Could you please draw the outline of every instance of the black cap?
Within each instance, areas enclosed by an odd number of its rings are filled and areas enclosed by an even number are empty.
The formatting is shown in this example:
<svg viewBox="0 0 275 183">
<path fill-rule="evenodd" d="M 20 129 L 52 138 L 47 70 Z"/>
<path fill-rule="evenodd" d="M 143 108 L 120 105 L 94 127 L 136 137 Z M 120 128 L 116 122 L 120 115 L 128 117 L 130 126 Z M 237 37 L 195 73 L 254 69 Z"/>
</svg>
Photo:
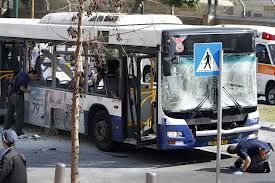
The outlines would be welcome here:
<svg viewBox="0 0 275 183">
<path fill-rule="evenodd" d="M 6 129 L 8 130 L 4 130 L 2 134 L 2 138 L 5 143 L 10 146 L 14 144 L 17 140 L 18 137 L 15 131 L 11 129 Z"/>
</svg>

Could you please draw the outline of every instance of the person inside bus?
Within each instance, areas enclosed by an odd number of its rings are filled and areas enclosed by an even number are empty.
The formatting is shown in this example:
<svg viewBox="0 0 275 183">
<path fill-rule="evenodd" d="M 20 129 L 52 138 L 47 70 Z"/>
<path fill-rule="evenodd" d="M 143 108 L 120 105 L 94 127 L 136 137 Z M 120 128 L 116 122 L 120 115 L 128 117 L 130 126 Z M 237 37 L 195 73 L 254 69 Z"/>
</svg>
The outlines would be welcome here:
<svg viewBox="0 0 275 183">
<path fill-rule="evenodd" d="M 104 62 L 97 59 L 95 59 L 95 67 L 97 72 L 96 77 L 95 86 L 99 86 L 99 82 L 100 83 L 103 78 L 104 80 L 104 78 L 106 74 L 106 69 L 107 65 L 106 67 L 107 64 L 101 63 Z"/>
<path fill-rule="evenodd" d="M 20 45 L 17 44 L 19 43 L 13 42 L 10 44 L 6 44 L 6 51 L 5 49 L 6 55 L 4 56 L 6 56 L 8 67 L 7 69 L 13 70 L 15 75 L 17 75 L 19 73 L 19 69 L 20 61 L 18 56 L 20 55 Z"/>
<path fill-rule="evenodd" d="M 236 174 L 242 174 L 242 172 L 261 173 L 268 173 L 272 171 L 272 168 L 270 163 L 268 160 L 274 150 L 272 145 L 269 143 L 255 139 L 251 139 L 240 142 L 237 146 L 233 145 L 228 146 L 227 151 L 228 153 L 232 154 L 236 154 L 241 157 L 235 162 L 233 167 L 230 167 L 238 170 L 234 173 Z"/>
<path fill-rule="evenodd" d="M 107 68 L 106 75 L 104 77 L 104 82 L 105 88 L 107 95 L 113 96 L 114 97 L 118 97 L 119 93 L 119 61 L 117 60 L 109 60 L 111 61 L 107 61 Z"/>
<path fill-rule="evenodd" d="M 85 84 L 85 76 L 84 72 L 80 71 L 79 75 L 80 73 L 79 84 L 79 90 L 82 94 L 84 92 Z M 69 89 L 71 89 L 71 91 L 74 87 L 74 80 L 75 82 L 74 78 L 69 82 L 68 83 Z"/>
<path fill-rule="evenodd" d="M 119 90 L 119 61 L 117 60 L 107 60 L 105 65 L 98 66 L 97 69 L 96 85 L 97 87 L 102 79 L 103 79 L 104 83 L 104 86 L 107 94 L 113 96 L 118 96 Z"/>
<path fill-rule="evenodd" d="M 36 70 L 32 70 L 27 73 L 23 72 L 20 72 L 14 79 L 11 85 L 11 87 L 8 99 L 8 109 L 7 114 L 5 118 L 4 125 L 4 129 L 8 129 L 11 128 L 13 121 L 15 116 L 15 132 L 16 132 L 18 136 L 24 134 L 22 130 L 24 125 L 24 94 L 27 93 L 31 94 L 31 90 L 27 89 L 29 84 L 31 80 L 37 80 L 38 78 L 38 74 Z M 16 117 L 14 114 L 16 113 Z"/>
<path fill-rule="evenodd" d="M 261 51 L 257 52 L 257 56 L 256 54 L 258 61 L 258 63 L 269 64 L 270 64 L 270 62 L 267 54 L 267 50 L 259 50 Z"/>
<path fill-rule="evenodd" d="M 6 130 L 4 130 L 2 134 L 2 144 L 4 148 L 4 150 L 2 153 L 0 160 L 0 182 L 7 183 L 27 183 L 26 161 L 25 156 L 21 153 L 17 152 L 17 151 L 15 147 L 15 143 L 17 139 L 17 135 L 15 131 L 10 129 Z"/>
</svg>

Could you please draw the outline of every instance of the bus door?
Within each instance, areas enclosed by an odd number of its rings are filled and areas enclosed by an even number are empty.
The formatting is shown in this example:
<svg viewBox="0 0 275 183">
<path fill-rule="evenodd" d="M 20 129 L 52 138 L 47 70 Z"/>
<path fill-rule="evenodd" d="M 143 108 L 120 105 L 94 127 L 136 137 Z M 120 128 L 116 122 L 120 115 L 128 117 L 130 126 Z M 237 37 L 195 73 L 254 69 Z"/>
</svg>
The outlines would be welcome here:
<svg viewBox="0 0 275 183">
<path fill-rule="evenodd" d="M 138 56 L 134 56 L 128 57 L 127 62 L 127 90 L 128 112 L 127 137 L 136 140 L 136 145 L 139 147 L 150 144 L 155 144 L 154 142 L 156 139 L 156 109 L 155 105 L 156 95 L 156 85 L 154 77 L 156 73 L 155 68 L 156 59 L 148 56 Z M 145 67 L 148 68 L 144 70 L 150 69 L 150 73 L 151 79 L 148 84 L 148 74 L 149 73 L 145 74 L 147 78 L 145 81 L 143 77 L 143 72 Z"/>
</svg>

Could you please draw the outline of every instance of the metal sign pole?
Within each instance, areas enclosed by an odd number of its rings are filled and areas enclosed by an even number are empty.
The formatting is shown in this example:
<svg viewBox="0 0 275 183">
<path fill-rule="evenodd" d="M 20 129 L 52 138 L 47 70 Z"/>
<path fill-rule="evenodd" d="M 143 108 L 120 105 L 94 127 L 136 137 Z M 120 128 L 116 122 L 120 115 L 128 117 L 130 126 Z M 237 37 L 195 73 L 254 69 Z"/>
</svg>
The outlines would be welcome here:
<svg viewBox="0 0 275 183">
<path fill-rule="evenodd" d="M 223 50 L 220 50 L 219 61 L 219 72 L 218 89 L 218 106 L 217 129 L 217 149 L 216 166 L 216 183 L 220 183 L 220 169 L 221 151 L 221 139 L 222 121 L 222 85 L 222 75 L 223 57 Z"/>
<path fill-rule="evenodd" d="M 222 43 L 220 42 L 216 42 L 212 43 L 194 43 L 194 60 L 195 76 L 201 77 L 206 76 L 218 76 L 218 87 L 216 83 L 216 77 L 214 86 L 216 85 L 218 92 L 217 91 L 218 98 L 216 104 L 218 103 L 217 110 L 217 148 L 216 169 L 216 183 L 220 183 L 220 170 L 221 148 L 221 143 L 222 111 L 222 74 L 223 56 Z M 209 69 L 205 69 L 208 65 Z"/>
</svg>

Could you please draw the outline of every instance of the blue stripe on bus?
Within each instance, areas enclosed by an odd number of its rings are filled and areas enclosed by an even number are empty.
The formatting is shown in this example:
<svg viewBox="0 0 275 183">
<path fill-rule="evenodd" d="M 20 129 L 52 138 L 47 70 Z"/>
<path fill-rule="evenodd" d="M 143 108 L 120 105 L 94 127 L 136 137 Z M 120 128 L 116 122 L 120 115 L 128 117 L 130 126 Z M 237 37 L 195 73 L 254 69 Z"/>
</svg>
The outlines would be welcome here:
<svg viewBox="0 0 275 183">
<path fill-rule="evenodd" d="M 124 134 L 123 125 L 123 121 L 122 117 L 118 116 L 112 116 L 111 114 L 112 130 L 112 140 L 118 142 L 123 142 L 124 140 Z"/>
<path fill-rule="evenodd" d="M 159 149 L 164 150 L 175 149 L 179 149 L 192 148 L 195 143 L 195 141 L 190 130 L 189 129 L 187 125 L 166 125 L 160 124 L 158 127 L 158 145 Z M 167 136 L 167 131 L 179 131 L 183 133 L 182 137 L 172 138 Z M 168 144 L 168 141 L 175 141 L 178 143 L 176 144 Z"/>
<path fill-rule="evenodd" d="M 259 123 L 259 116 L 258 118 L 254 118 L 248 119 L 246 121 L 245 126 L 252 126 Z"/>
<path fill-rule="evenodd" d="M 84 128 L 85 134 L 87 134 L 88 136 L 89 132 L 88 123 L 89 119 L 88 121 L 89 113 L 89 111 L 84 111 Z"/>
</svg>

